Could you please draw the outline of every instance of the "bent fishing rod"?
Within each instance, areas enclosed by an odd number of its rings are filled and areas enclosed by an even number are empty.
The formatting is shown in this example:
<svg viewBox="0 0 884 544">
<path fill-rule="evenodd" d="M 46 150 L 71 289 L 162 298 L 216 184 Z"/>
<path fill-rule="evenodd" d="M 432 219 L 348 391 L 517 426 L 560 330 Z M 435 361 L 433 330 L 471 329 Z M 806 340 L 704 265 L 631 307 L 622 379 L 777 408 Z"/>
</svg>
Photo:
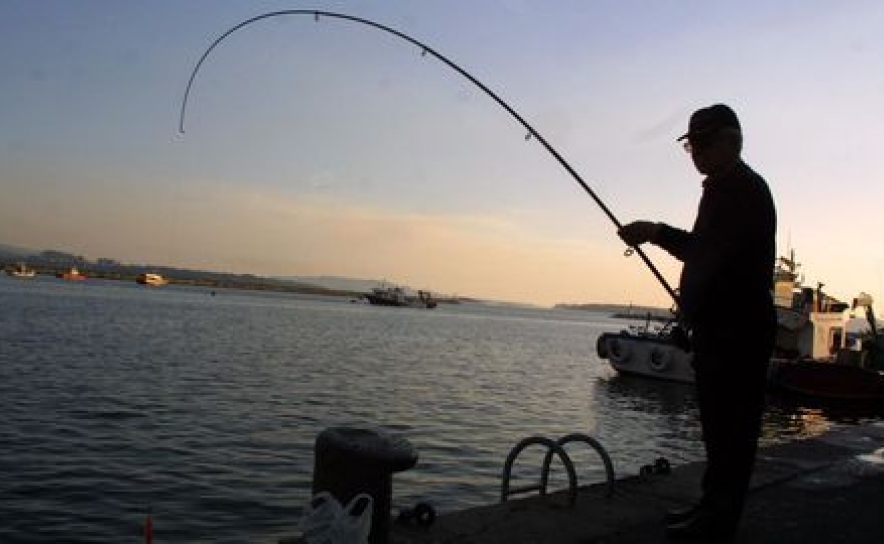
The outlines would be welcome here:
<svg viewBox="0 0 884 544">
<path fill-rule="evenodd" d="M 518 113 L 500 97 L 472 75 L 448 58 L 422 42 L 409 36 L 404 33 L 374 21 L 342 13 L 312 10 L 280 10 L 259 15 L 243 21 L 223 33 L 210 45 L 197 62 L 188 81 L 182 102 L 179 121 L 179 133 L 184 133 L 186 107 L 193 84 L 201 67 L 213 50 L 229 36 L 241 28 L 265 19 L 282 16 L 313 16 L 317 22 L 323 17 L 342 20 L 364 25 L 386 32 L 418 47 L 422 56 L 431 55 L 467 79 L 482 90 L 521 124 L 527 131 L 526 140 L 534 138 L 547 150 L 597 204 L 618 230 L 622 227 L 621 223 L 601 199 L 561 155 Z M 632 246 L 626 253 L 636 252 L 673 300 L 678 309 L 680 298 L 640 247 Z"/>
</svg>

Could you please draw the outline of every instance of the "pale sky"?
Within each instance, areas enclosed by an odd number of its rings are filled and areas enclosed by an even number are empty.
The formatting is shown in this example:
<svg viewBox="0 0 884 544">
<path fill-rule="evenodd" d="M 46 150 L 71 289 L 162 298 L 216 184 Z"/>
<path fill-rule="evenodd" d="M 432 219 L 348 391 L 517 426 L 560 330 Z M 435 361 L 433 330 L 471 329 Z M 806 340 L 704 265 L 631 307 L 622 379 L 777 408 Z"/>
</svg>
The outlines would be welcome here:
<svg viewBox="0 0 884 544">
<path fill-rule="evenodd" d="M 675 139 L 684 132 L 692 110 L 721 101 L 734 107 L 744 124 L 744 159 L 768 180 L 779 209 L 778 252 L 794 248 L 808 283 L 825 282 L 828 293 L 847 301 L 863 290 L 884 301 L 884 252 L 881 235 L 884 123 L 884 38 L 884 3 L 877 1 L 637 1 L 370 0 L 347 2 L 251 1 L 2 1 L 0 9 L 0 243 L 148 263 L 275 276 L 332 275 L 391 281 L 442 293 L 538 304 L 605 302 L 669 305 L 666 293 L 637 257 L 626 258 L 612 223 L 558 163 L 488 96 L 442 63 L 390 34 L 349 22 L 300 16 L 265 20 L 236 32 L 211 54 L 196 81 L 188 104 L 186 134 L 177 134 L 179 108 L 191 69 L 210 43 L 231 26 L 259 14 L 282 9 L 321 9 L 371 19 L 423 41 L 478 78 L 530 122 L 586 180 L 623 224 L 640 217 L 690 228 L 700 195 L 701 180 Z M 671 283 L 676 284 L 681 263 L 653 248 L 647 252 Z"/>
</svg>

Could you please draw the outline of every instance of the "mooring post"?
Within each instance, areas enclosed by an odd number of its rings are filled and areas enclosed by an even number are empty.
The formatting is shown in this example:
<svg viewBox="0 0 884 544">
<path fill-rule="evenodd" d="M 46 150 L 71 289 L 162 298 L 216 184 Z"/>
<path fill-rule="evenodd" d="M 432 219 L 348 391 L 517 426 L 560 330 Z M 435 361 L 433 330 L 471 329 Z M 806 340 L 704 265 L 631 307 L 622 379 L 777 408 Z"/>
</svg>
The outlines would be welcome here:
<svg viewBox="0 0 884 544">
<path fill-rule="evenodd" d="M 329 491 L 341 504 L 346 504 L 359 493 L 366 493 L 372 496 L 374 504 L 369 544 L 387 544 L 389 540 L 392 491 L 392 474 L 414 467 L 418 459 L 418 453 L 406 439 L 377 430 L 343 427 L 334 427 L 325 430 L 317 436 L 314 452 L 314 469 L 312 489 L 314 495 L 321 491 Z"/>
</svg>

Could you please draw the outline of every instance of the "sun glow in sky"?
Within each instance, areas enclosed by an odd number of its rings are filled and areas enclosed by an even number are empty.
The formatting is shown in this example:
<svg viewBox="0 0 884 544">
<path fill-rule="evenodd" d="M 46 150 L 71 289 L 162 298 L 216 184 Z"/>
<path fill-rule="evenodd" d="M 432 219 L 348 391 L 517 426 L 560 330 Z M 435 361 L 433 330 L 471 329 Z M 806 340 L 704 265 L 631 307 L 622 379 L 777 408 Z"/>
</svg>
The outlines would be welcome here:
<svg viewBox="0 0 884 544">
<path fill-rule="evenodd" d="M 665 292 L 638 258 L 625 258 L 614 226 L 564 169 L 501 108 L 463 77 L 408 43 L 374 29 L 339 20 L 287 17 L 265 20 L 234 33 L 207 59 L 191 93 L 184 136 L 177 132 L 179 108 L 189 73 L 207 46 L 227 28 L 261 13 L 283 9 L 320 9 L 372 19 L 421 40 L 459 64 L 503 98 L 559 151 L 623 223 L 642 217 L 690 228 L 702 181 L 676 142 L 692 110 L 720 101 L 734 106 L 745 128 L 744 159 L 768 180 L 778 205 L 780 254 L 794 247 L 808 283 L 823 281 L 831 295 L 848 300 L 861 290 L 884 297 L 884 250 L 880 245 L 883 162 L 879 148 L 884 139 L 884 72 L 877 68 L 884 55 L 884 4 L 876 1 L 563 1 L 442 1 L 368 0 L 357 2 L 129 2 L 5 0 L 0 8 L 0 243 L 137 262 L 279 276 L 328 275 L 383 279 L 437 292 L 537 304 L 605 302 L 669 305 Z M 674 285 L 681 266 L 664 252 L 649 249 L 649 256 Z"/>
</svg>

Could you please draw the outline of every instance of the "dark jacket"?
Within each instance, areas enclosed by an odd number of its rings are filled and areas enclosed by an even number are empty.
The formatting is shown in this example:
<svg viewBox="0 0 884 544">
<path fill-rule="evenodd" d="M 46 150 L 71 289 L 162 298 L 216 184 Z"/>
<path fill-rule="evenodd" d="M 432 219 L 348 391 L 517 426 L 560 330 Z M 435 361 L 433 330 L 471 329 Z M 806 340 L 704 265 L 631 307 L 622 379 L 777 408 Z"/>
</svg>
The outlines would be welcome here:
<svg viewBox="0 0 884 544">
<path fill-rule="evenodd" d="M 689 326 L 705 328 L 745 326 L 746 320 L 767 323 L 767 317 L 773 312 L 771 291 L 775 258 L 776 213 L 771 194 L 765 180 L 741 161 L 734 169 L 724 175 L 708 177 L 703 184 L 703 192 L 694 226 L 690 233 L 664 224 L 653 241 L 684 263 L 679 284 L 681 311 Z"/>
</svg>

